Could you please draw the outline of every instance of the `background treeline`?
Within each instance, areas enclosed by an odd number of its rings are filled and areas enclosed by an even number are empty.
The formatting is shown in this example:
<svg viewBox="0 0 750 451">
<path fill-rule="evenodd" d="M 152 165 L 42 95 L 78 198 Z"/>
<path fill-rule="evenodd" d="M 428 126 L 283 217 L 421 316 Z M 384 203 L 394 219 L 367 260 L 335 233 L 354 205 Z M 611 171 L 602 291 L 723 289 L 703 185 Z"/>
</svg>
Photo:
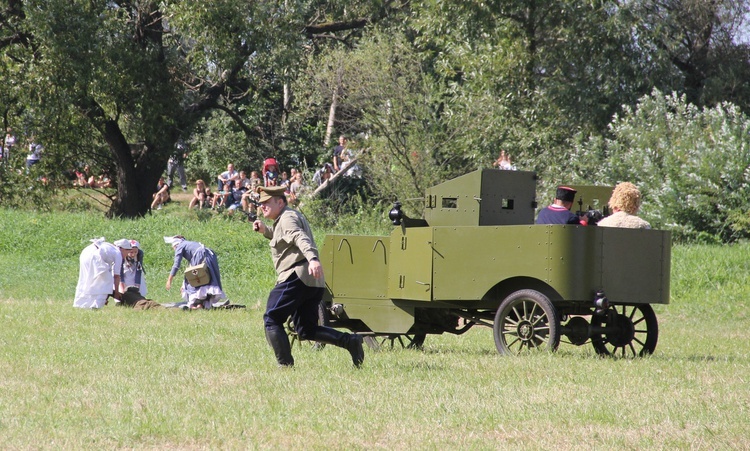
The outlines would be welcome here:
<svg viewBox="0 0 750 451">
<path fill-rule="evenodd" d="M 9 0 L 0 2 L 0 112 L 3 124 L 25 140 L 33 136 L 45 145 L 46 155 L 28 176 L 22 171 L 24 152 L 19 150 L 1 168 L 0 205 L 35 204 L 39 191 L 56 187 L 32 182 L 39 173 L 62 180 L 64 171 L 85 163 L 110 170 L 117 181 L 110 216 L 139 217 L 147 211 L 151 193 L 177 140 L 183 137 L 193 150 L 187 168 L 192 178 L 212 179 L 230 161 L 242 169 L 258 169 L 265 157 L 275 156 L 284 168 L 295 166 L 311 171 L 330 158 L 330 149 L 339 133 L 351 136 L 365 172 L 366 185 L 351 203 L 337 195 L 328 207 L 339 213 L 390 200 L 420 197 L 428 186 L 477 168 L 489 166 L 502 148 L 510 153 L 517 168 L 540 174 L 539 203 L 546 203 L 554 185 L 561 182 L 611 184 L 627 179 L 639 185 L 646 198 L 642 214 L 656 227 L 673 229 L 679 239 L 732 242 L 750 236 L 748 181 L 750 177 L 750 52 L 747 27 L 750 0 L 503 0 L 492 2 L 457 0 L 413 2 L 402 0 L 358 1 L 115 1 Z"/>
</svg>

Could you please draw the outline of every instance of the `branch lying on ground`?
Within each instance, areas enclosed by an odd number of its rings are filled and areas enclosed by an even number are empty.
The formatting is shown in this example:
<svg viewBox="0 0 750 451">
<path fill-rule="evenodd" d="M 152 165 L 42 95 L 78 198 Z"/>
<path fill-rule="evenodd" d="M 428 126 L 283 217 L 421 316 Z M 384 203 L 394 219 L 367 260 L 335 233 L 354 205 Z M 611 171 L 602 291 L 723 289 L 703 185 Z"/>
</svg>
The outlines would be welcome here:
<svg viewBox="0 0 750 451">
<path fill-rule="evenodd" d="M 311 195 L 312 198 L 316 197 L 319 193 L 331 184 L 337 179 L 341 176 L 348 172 L 348 169 L 352 167 L 356 162 L 360 158 L 365 154 L 368 149 L 363 149 L 358 156 L 354 158 L 350 161 L 348 166 L 344 169 L 339 171 L 335 174 L 329 179 L 325 181 L 319 186 L 315 190 Z"/>
</svg>

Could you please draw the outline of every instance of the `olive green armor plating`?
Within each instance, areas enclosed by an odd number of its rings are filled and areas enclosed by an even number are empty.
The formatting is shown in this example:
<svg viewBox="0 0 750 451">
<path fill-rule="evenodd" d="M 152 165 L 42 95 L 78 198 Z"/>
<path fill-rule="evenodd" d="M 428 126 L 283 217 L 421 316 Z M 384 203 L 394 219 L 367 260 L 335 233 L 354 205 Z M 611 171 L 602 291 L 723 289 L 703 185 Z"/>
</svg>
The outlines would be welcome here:
<svg viewBox="0 0 750 451">
<path fill-rule="evenodd" d="M 373 338 L 418 340 L 419 346 L 428 333 L 463 333 L 474 325 L 493 326 L 497 348 L 503 354 L 532 349 L 555 349 L 562 334 L 578 345 L 591 341 L 597 353 L 642 355 L 653 352 L 657 332 L 656 319 L 649 304 L 669 302 L 671 235 L 667 231 L 570 225 L 535 225 L 536 175 L 531 172 L 482 169 L 429 188 L 424 196 L 422 218 L 413 220 L 397 210 L 394 231 L 388 236 L 327 235 L 320 250 L 327 281 L 325 303 L 330 313 L 328 320 L 333 327 L 344 327 Z M 612 187 L 575 186 L 578 192 L 574 205 L 580 210 L 605 209 Z"/>
</svg>

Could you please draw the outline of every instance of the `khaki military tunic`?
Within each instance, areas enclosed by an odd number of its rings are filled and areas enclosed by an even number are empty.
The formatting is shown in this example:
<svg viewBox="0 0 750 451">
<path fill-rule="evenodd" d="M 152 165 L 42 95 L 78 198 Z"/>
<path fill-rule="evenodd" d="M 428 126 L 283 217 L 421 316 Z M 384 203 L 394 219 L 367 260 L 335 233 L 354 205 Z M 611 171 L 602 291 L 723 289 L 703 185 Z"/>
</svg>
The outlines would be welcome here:
<svg viewBox="0 0 750 451">
<path fill-rule="evenodd" d="M 325 287 L 324 277 L 316 278 L 308 273 L 309 260 L 318 259 L 318 251 L 309 224 L 304 216 L 299 212 L 286 206 L 271 226 L 266 226 L 264 236 L 269 239 L 274 266 L 278 276 L 276 283 L 285 282 L 294 271 L 305 285 L 312 287 Z"/>
</svg>

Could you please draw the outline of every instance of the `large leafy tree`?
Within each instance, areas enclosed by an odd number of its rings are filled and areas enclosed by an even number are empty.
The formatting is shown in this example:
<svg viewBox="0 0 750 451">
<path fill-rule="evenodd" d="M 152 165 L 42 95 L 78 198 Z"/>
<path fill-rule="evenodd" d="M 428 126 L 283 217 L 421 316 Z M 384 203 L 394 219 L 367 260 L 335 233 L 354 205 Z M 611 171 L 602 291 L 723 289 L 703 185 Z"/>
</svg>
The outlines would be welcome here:
<svg viewBox="0 0 750 451">
<path fill-rule="evenodd" d="M 48 153 L 76 155 L 81 150 L 60 137 L 98 135 L 116 171 L 117 193 L 110 210 L 112 216 L 137 217 L 147 211 L 153 189 L 177 140 L 210 112 L 219 110 L 235 119 L 245 133 L 251 135 L 259 133 L 235 110 L 236 101 L 257 92 L 264 71 L 256 68 L 274 64 L 274 43 L 283 42 L 296 22 L 295 10 L 273 2 L 246 2 L 227 0 L 214 2 L 92 1 L 31 0 L 8 2 L 0 14 L 3 25 L 0 40 L 3 62 L 11 66 L 18 75 L 3 82 L 21 85 L 18 100 L 34 111 L 33 118 L 39 135 L 48 137 Z"/>
<path fill-rule="evenodd" d="M 610 119 L 655 87 L 686 96 L 687 102 L 708 107 L 729 99 L 746 111 L 750 101 L 747 46 L 737 39 L 746 17 L 748 0 L 630 0 L 503 0 L 495 2 L 445 0 L 409 1 L 223 0 L 207 3 L 193 0 L 151 1 L 9 0 L 0 4 L 0 111 L 4 121 L 48 133 L 47 147 L 58 163 L 94 158 L 114 165 L 119 184 L 112 215 L 138 216 L 146 211 L 155 179 L 159 176 L 178 136 L 191 135 L 201 173 L 224 166 L 229 158 L 256 166 L 264 156 L 275 156 L 284 163 L 313 163 L 329 158 L 325 142 L 333 134 L 364 135 L 374 189 L 394 188 L 388 177 L 397 177 L 399 196 L 418 195 L 435 180 L 489 164 L 501 148 L 510 152 L 519 168 L 537 170 L 546 184 L 570 180 L 572 146 L 590 136 L 611 137 Z"/>
<path fill-rule="evenodd" d="M 456 134 L 456 146 L 476 166 L 486 165 L 503 149 L 510 153 L 519 167 L 540 172 L 545 177 L 560 172 L 567 162 L 567 149 L 574 136 L 602 133 L 611 117 L 621 106 L 632 102 L 649 89 L 641 80 L 647 68 L 639 64 L 638 52 L 631 38 L 629 24 L 619 15 L 618 2 L 575 0 L 535 1 L 506 0 L 498 2 L 453 1 L 427 2 L 415 17 L 413 24 L 416 34 L 415 41 L 425 53 L 433 55 L 432 67 L 447 87 L 443 116 Z M 446 22 L 445 17 L 455 18 Z"/>
<path fill-rule="evenodd" d="M 685 95 L 688 102 L 700 106 L 713 106 L 724 101 L 730 101 L 738 105 L 746 112 L 750 111 L 750 50 L 743 35 L 750 9 L 750 2 L 745 0 L 638 0 L 626 3 L 623 9 L 629 16 L 637 32 L 633 39 L 646 56 L 650 56 L 653 62 L 669 70 L 669 74 L 658 80 L 652 80 L 652 85 L 666 92 L 673 90 Z"/>
<path fill-rule="evenodd" d="M 402 32 L 375 30 L 363 38 L 354 50 L 334 49 L 315 58 L 322 64 L 323 70 L 311 70 L 305 83 L 319 87 L 310 95 L 324 96 L 340 85 L 339 92 L 341 99 L 338 122 L 348 130 L 360 132 L 349 135 L 356 154 L 360 158 L 359 162 L 368 168 L 366 174 L 375 192 L 383 198 L 397 197 L 403 199 L 422 195 L 425 189 L 447 176 L 463 172 L 463 156 L 455 153 L 450 129 L 446 128 L 440 114 L 442 88 L 424 67 L 423 57 L 411 44 Z"/>
</svg>

